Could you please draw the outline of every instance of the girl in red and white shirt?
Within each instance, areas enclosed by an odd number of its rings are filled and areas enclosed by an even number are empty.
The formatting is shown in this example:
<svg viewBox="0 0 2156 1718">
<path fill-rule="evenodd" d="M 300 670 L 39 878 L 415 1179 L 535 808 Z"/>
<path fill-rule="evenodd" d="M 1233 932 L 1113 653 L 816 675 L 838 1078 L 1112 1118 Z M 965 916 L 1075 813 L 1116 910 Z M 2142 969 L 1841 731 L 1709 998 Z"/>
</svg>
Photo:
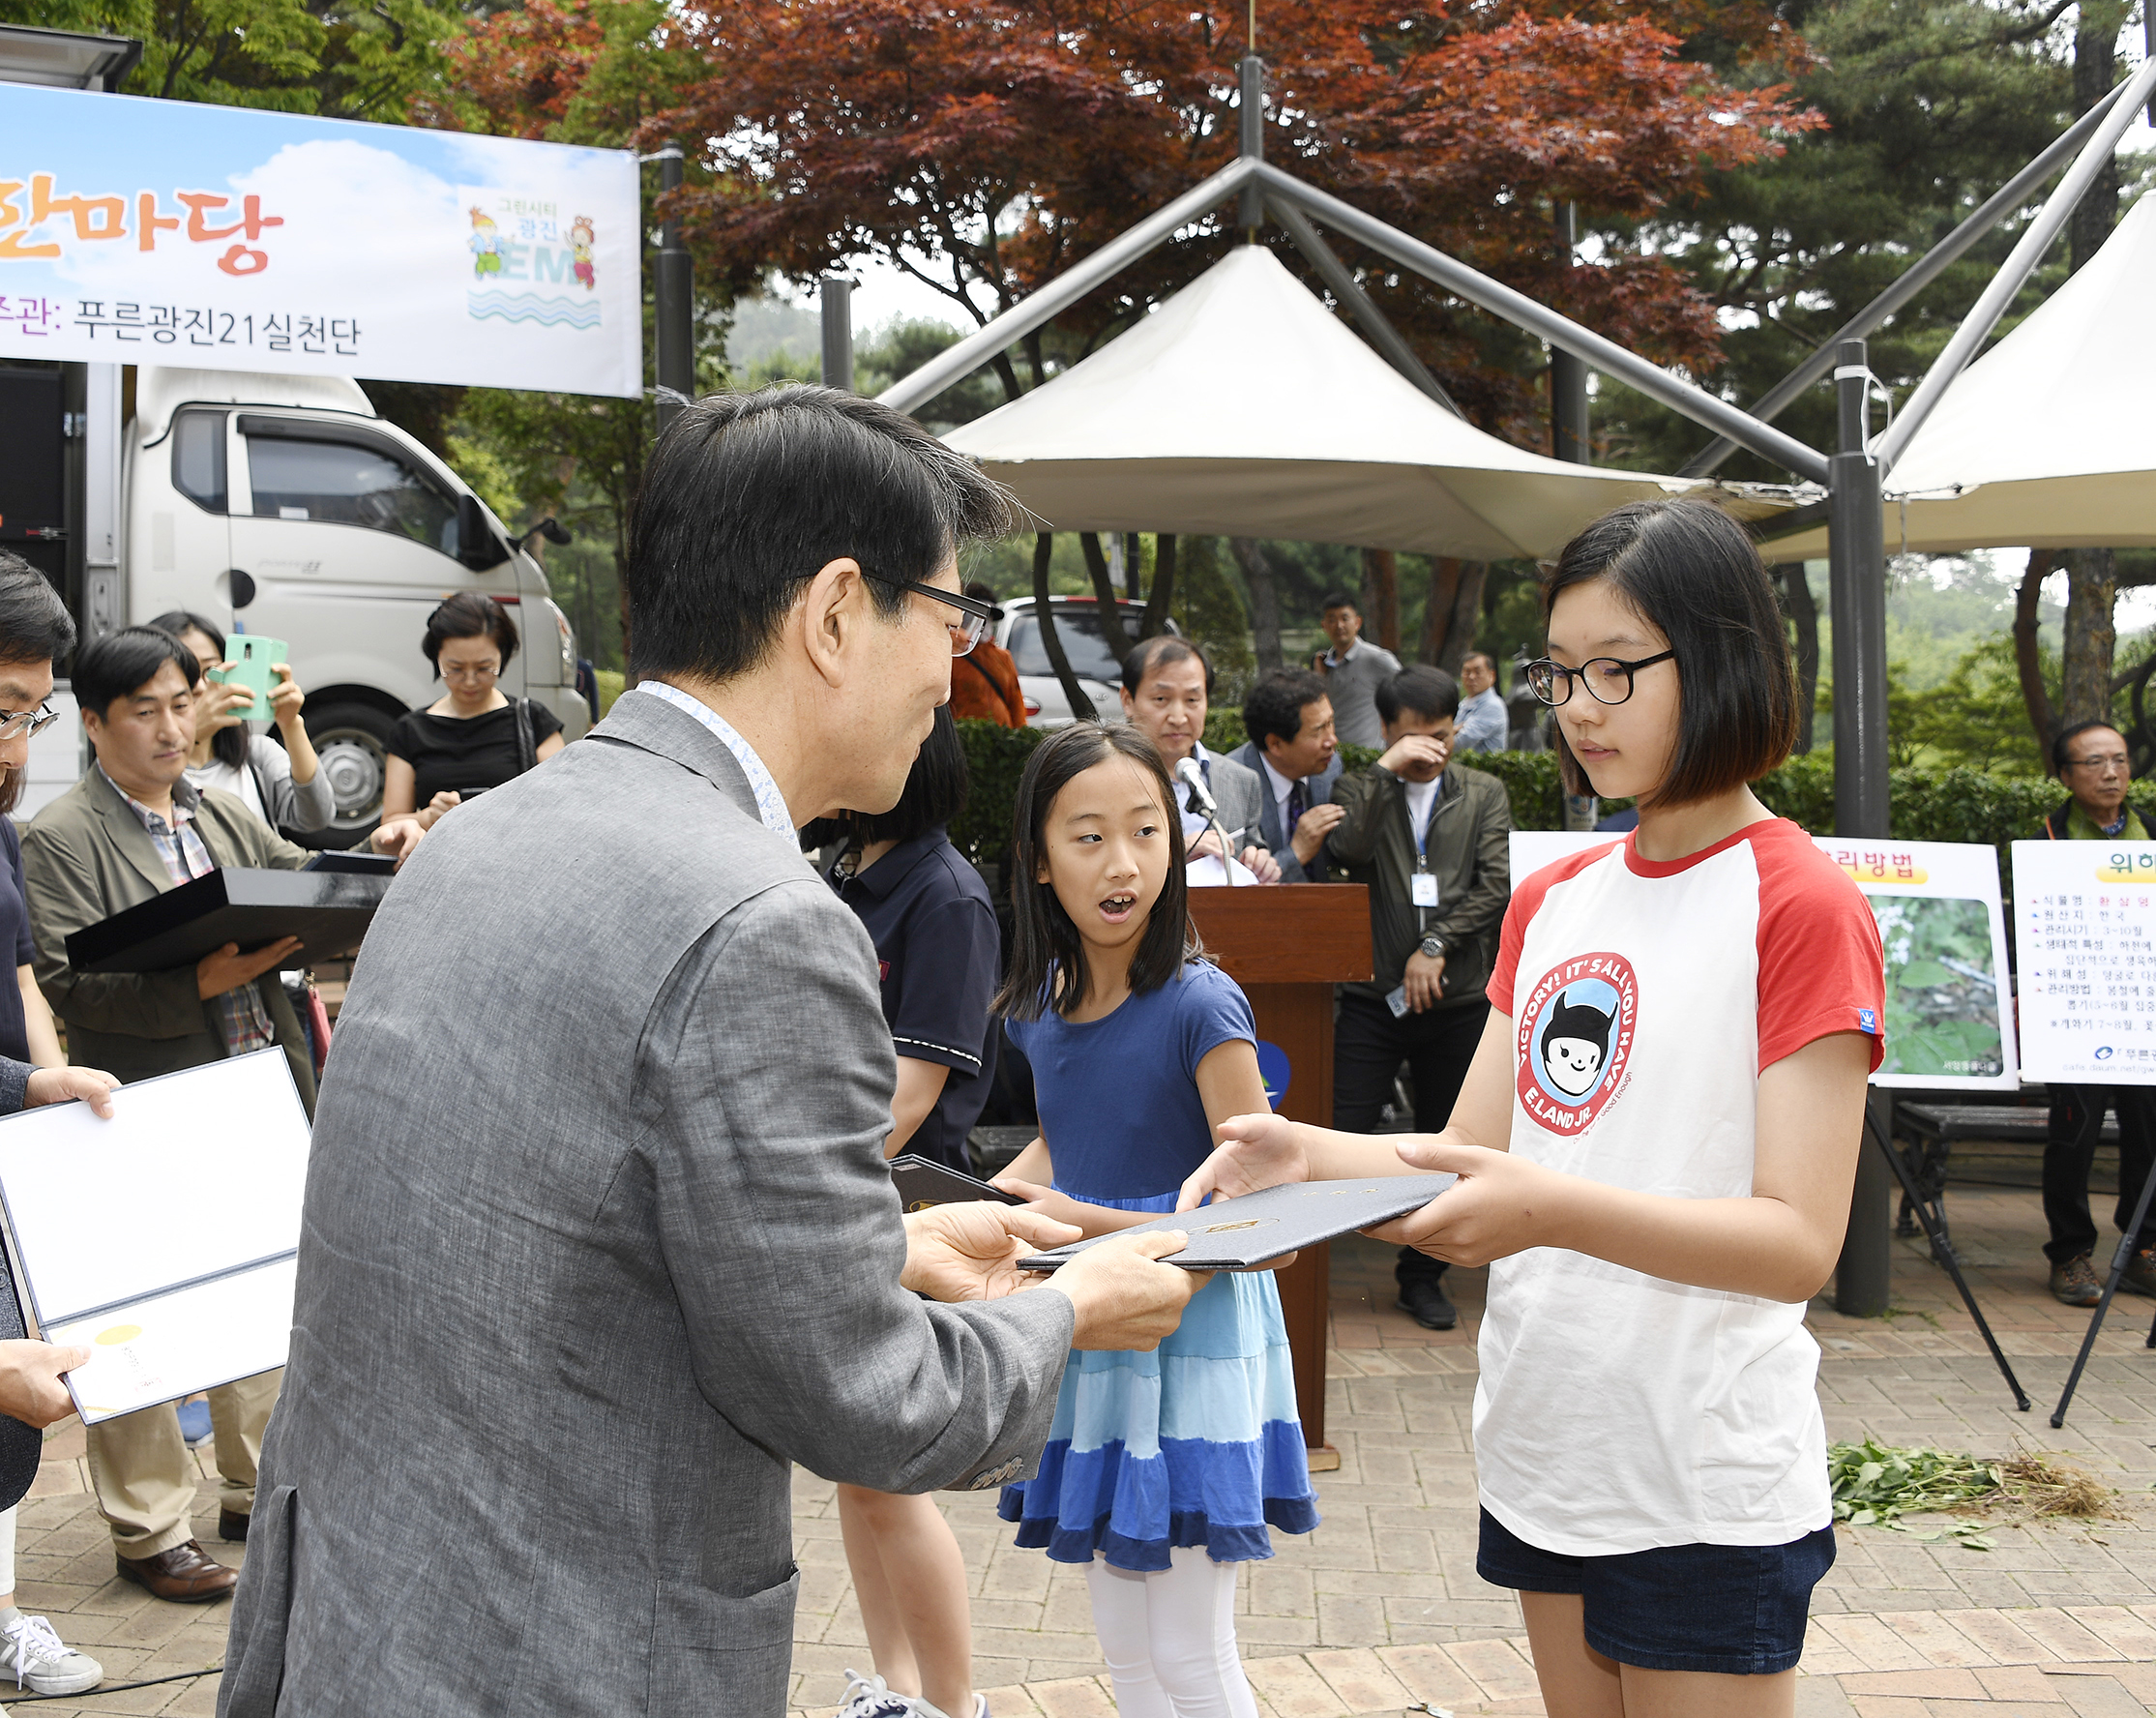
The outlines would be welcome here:
<svg viewBox="0 0 2156 1718">
<path fill-rule="evenodd" d="M 1449 1170 L 1460 1183 L 1421 1211 L 1377 1232 L 1457 1264 L 1491 1266 L 1474 1413 L 1485 1579 L 1519 1589 L 1546 1703 L 1570 1718 L 1669 1712 L 1790 1714 L 1811 1589 L 1834 1558 L 1823 1431 L 1804 1307 L 1832 1274 L 1847 1218 L 1867 1077 L 1882 1054 L 1883 962 L 1875 920 L 1858 888 L 1793 824 L 1771 815 L 1747 785 L 1786 759 L 1804 717 L 1766 569 L 1743 529 L 1711 506 L 1660 501 L 1620 508 L 1575 538 L 1544 588 L 1550 655 L 1527 669 L 1531 687 L 1555 712 L 1566 790 L 1639 799 L 1640 823 L 1626 840 L 1549 866 L 1517 886 L 1504 926 L 1488 1029 L 1444 1133 L 1404 1141 L 1370 1140 L 1255 1114 L 1226 1123 L 1225 1143 L 1185 1186 L 1184 1205 L 1291 1180 Z"/>
</svg>

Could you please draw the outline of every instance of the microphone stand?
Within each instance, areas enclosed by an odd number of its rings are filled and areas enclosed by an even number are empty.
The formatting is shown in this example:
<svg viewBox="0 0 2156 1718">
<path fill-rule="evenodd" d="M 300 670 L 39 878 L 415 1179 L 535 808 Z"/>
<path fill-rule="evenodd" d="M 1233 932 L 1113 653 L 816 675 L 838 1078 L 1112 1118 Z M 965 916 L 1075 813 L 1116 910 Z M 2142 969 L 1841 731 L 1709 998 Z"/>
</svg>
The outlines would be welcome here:
<svg viewBox="0 0 2156 1718">
<path fill-rule="evenodd" d="M 1221 844 L 1224 877 L 1228 886 L 1234 886 L 1232 844 L 1220 819 L 1218 803 L 1195 769 L 1189 778 L 1177 773 L 1174 779 L 1189 788 L 1196 802 L 1206 817 L 1210 830 L 1218 836 Z"/>
</svg>

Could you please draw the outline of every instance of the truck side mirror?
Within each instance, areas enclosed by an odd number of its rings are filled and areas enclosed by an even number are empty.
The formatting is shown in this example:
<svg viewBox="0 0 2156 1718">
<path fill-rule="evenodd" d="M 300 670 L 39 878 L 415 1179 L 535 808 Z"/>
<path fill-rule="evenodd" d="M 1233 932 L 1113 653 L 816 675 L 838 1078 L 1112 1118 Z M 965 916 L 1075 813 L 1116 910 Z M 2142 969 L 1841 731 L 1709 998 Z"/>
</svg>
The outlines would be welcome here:
<svg viewBox="0 0 2156 1718">
<path fill-rule="evenodd" d="M 497 541 L 487 521 L 484 507 L 476 496 L 467 492 L 458 496 L 457 513 L 458 554 L 459 563 L 474 571 L 486 571 L 509 559 L 508 552 Z"/>
</svg>

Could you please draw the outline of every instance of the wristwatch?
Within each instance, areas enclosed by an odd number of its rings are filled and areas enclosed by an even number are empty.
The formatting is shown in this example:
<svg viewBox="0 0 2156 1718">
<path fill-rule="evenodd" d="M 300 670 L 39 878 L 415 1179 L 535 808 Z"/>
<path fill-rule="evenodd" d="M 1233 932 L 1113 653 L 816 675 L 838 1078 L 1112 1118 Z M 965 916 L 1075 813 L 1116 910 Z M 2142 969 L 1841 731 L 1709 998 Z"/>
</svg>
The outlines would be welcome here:
<svg viewBox="0 0 2156 1718">
<path fill-rule="evenodd" d="M 1447 945 L 1442 937 L 1432 933 L 1424 935 L 1420 943 L 1420 951 L 1427 959 L 1441 960 L 1445 958 Z"/>
</svg>

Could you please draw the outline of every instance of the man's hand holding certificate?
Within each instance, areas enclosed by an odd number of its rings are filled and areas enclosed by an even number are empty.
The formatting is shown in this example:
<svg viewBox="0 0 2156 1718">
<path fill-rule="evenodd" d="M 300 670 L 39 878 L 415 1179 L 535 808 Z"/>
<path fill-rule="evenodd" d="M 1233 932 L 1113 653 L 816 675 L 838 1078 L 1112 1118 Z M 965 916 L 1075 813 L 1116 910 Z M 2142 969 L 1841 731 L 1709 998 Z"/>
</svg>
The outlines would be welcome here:
<svg viewBox="0 0 2156 1718">
<path fill-rule="evenodd" d="M 1072 1347 L 1086 1350 L 1150 1350 L 1174 1329 L 1191 1295 L 1205 1286 L 1206 1274 L 1162 1266 L 1156 1260 L 1184 1247 L 1187 1237 L 1178 1232 L 1107 1237 L 1055 1276 L 1053 1283 L 1019 1270 L 1019 1260 L 1079 1239 L 1081 1230 L 1022 1207 L 985 1202 L 939 1205 L 904 1216 L 910 1248 L 901 1280 L 905 1288 L 944 1301 L 989 1299 L 1048 1286 L 1072 1300 L 1076 1313 Z"/>
</svg>

